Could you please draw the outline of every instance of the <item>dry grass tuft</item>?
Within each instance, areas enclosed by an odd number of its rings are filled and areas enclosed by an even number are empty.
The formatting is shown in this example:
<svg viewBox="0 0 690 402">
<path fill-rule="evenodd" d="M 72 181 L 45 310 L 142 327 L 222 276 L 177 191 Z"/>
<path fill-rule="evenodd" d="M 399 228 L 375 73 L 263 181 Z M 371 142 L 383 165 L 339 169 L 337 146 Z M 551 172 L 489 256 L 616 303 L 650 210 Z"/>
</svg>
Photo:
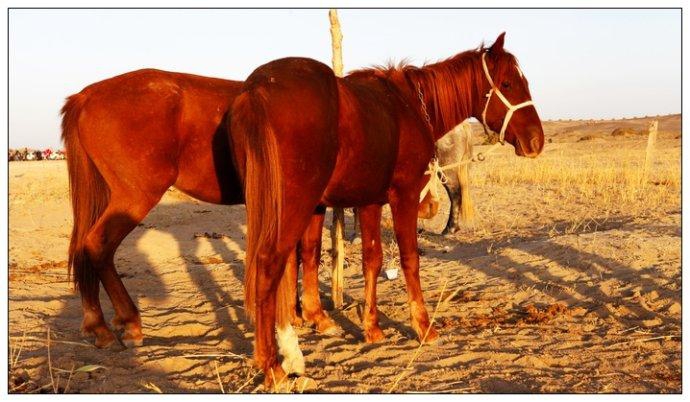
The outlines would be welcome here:
<svg viewBox="0 0 690 402">
<path fill-rule="evenodd" d="M 492 185 L 508 187 L 519 185 L 530 185 L 537 191 L 551 191 L 563 205 L 570 204 L 580 205 L 584 203 L 600 212 L 625 210 L 628 214 L 639 214 L 653 211 L 661 207 L 679 204 L 681 184 L 680 170 L 680 147 L 657 152 L 647 178 L 644 167 L 646 151 L 639 146 L 609 152 L 593 149 L 588 152 L 581 147 L 577 150 L 557 149 L 546 153 L 533 160 L 511 156 L 494 158 L 488 163 L 479 163 L 471 169 L 472 185 L 478 188 Z"/>
</svg>

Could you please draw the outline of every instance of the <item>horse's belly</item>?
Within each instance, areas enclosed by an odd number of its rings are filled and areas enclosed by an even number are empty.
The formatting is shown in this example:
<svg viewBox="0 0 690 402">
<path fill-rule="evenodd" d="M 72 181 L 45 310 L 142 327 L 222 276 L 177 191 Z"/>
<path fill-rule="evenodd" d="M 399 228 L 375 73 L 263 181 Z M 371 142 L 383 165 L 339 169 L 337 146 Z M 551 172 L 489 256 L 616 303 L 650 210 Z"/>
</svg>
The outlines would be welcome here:
<svg viewBox="0 0 690 402">
<path fill-rule="evenodd" d="M 244 203 L 243 190 L 235 168 L 232 162 L 232 157 L 229 144 L 224 133 L 217 130 L 213 137 L 209 134 L 212 130 L 207 130 L 200 133 L 194 133 L 196 141 L 187 141 L 186 146 L 181 150 L 177 168 L 178 172 L 177 179 L 174 186 L 181 191 L 201 201 L 217 204 L 233 205 Z"/>
<path fill-rule="evenodd" d="M 393 174 L 393 161 L 376 159 L 372 158 L 337 163 L 333 173 L 322 198 L 322 202 L 327 206 L 344 207 L 357 207 L 371 204 L 387 202 L 387 194 Z"/>
</svg>

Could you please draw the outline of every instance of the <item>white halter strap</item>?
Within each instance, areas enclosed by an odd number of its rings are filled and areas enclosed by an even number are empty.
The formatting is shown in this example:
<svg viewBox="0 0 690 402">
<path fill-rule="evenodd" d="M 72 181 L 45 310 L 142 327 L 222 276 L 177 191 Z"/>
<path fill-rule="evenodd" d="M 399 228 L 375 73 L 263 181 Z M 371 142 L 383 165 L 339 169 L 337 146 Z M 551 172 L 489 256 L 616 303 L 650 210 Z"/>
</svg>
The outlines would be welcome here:
<svg viewBox="0 0 690 402">
<path fill-rule="evenodd" d="M 495 93 L 502 102 L 508 109 L 506 114 L 504 117 L 502 126 L 499 135 L 499 141 L 502 145 L 504 144 L 505 134 L 508 124 L 514 112 L 519 109 L 532 105 L 534 105 L 531 99 L 516 105 L 511 104 L 509 100 L 505 97 L 494 83 L 489 72 L 486 62 L 486 51 L 482 55 L 482 64 L 485 75 L 491 86 L 491 88 L 486 95 L 487 100 L 482 113 L 482 122 L 485 129 L 486 130 L 493 132 L 486 123 L 486 115 L 491 98 L 491 96 Z"/>
</svg>

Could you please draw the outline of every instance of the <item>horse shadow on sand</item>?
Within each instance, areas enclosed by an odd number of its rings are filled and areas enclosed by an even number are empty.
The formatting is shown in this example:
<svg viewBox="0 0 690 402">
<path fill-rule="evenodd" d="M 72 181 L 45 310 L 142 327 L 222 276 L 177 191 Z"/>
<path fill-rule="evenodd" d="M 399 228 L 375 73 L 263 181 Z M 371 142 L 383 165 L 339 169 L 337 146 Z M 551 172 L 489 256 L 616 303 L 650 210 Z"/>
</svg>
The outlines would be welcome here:
<svg viewBox="0 0 690 402">
<path fill-rule="evenodd" d="M 629 326 L 631 321 L 646 320 L 658 318 L 664 324 L 679 324 L 655 311 L 633 303 L 625 303 L 623 299 L 630 298 L 633 294 L 610 295 L 599 287 L 600 282 L 613 279 L 624 285 L 634 284 L 644 293 L 656 291 L 661 297 L 680 302 L 680 291 L 666 289 L 652 277 L 654 266 L 636 269 L 612 258 L 594 253 L 571 245 L 550 241 L 549 233 L 538 231 L 529 236 L 517 238 L 487 239 L 467 243 L 459 242 L 448 252 L 432 250 L 427 253 L 428 257 L 461 262 L 490 279 L 495 278 L 512 282 L 516 289 L 523 287 L 534 287 L 569 305 L 574 304 L 585 305 L 603 319 L 611 318 Z M 680 236 L 680 229 L 675 225 L 655 225 L 635 223 L 635 216 L 618 216 L 613 217 L 603 224 L 585 229 L 578 233 L 603 232 L 614 229 L 627 233 L 639 230 L 672 236 Z M 514 259 L 496 252 L 491 253 L 491 264 L 486 259 L 477 257 L 488 256 L 487 249 L 499 250 L 505 246 L 532 256 L 532 264 L 515 261 Z M 556 263 L 581 278 L 575 283 L 549 272 L 546 264 Z M 619 317 L 601 308 L 605 304 L 619 305 L 624 304 L 633 313 L 633 317 L 625 318 Z M 575 222 L 564 220 L 553 223 L 557 227 L 571 227 Z M 562 292 L 564 288 L 571 292 L 571 296 Z M 515 268 L 508 273 L 504 267 Z"/>
<path fill-rule="evenodd" d="M 219 373 L 229 372 L 228 363 L 236 370 L 238 361 L 233 355 L 244 356 L 242 364 L 246 372 L 250 370 L 252 343 L 248 333 L 251 327 L 243 312 L 242 286 L 244 266 L 237 251 L 244 248 L 243 222 L 233 222 L 227 209 L 244 207 L 228 207 L 204 204 L 196 202 L 161 203 L 152 210 L 143 222 L 129 234 L 118 249 L 115 258 L 116 268 L 128 291 L 141 313 L 144 336 L 144 346 L 127 349 L 118 344 L 108 349 L 98 349 L 92 346 L 92 339 L 81 336 L 80 329 L 82 314 L 79 293 L 66 292 L 63 309 L 56 315 L 47 319 L 57 338 L 75 343 L 60 346 L 68 357 L 82 364 L 97 364 L 107 368 L 106 373 L 89 373 L 90 384 L 72 383 L 71 392 L 150 392 L 151 388 L 137 384 L 137 379 L 148 379 L 164 392 L 197 392 L 201 390 L 179 386 L 173 379 L 192 373 L 188 381 L 208 380 L 201 369 L 209 364 L 209 359 L 179 359 L 184 355 L 207 354 L 219 355 Z M 107 323 L 115 315 L 106 292 L 101 288 L 100 298 Z M 131 382 L 130 387 L 120 388 L 125 381 Z"/>
<path fill-rule="evenodd" d="M 106 372 L 93 371 L 81 382 L 81 376 L 74 377 L 69 392 L 150 392 L 151 388 L 144 384 L 147 380 L 165 392 L 217 392 L 217 379 L 209 360 L 217 360 L 220 375 L 231 383 L 243 383 L 257 372 L 251 365 L 253 326 L 246 317 L 243 306 L 245 227 L 244 206 L 219 206 L 191 200 L 187 202 L 160 202 L 125 239 L 115 255 L 115 266 L 129 293 L 141 313 L 144 336 L 144 346 L 127 349 L 118 344 L 108 349 L 98 349 L 92 346 L 92 338 L 81 336 L 80 329 L 82 314 L 79 294 L 68 290 L 62 300 L 64 305 L 58 314 L 46 318 L 55 338 L 71 343 L 53 345 L 54 358 L 64 359 L 66 365 L 99 365 L 107 368 Z M 330 311 L 331 315 L 345 332 L 343 342 L 363 339 L 361 328 L 339 311 Z M 106 292 L 101 289 L 101 303 L 107 323 L 115 315 Z M 332 308 L 329 295 L 331 286 L 320 280 L 319 287 L 324 308 Z M 186 382 L 204 382 L 202 389 L 190 388 L 174 380 L 183 377 Z M 301 330 L 301 343 L 317 335 L 312 331 Z M 394 322 L 381 315 L 382 324 L 395 326 Z M 346 292 L 344 296 L 346 305 L 355 302 Z M 209 355 L 205 358 L 188 359 L 189 355 Z M 250 384 L 243 392 L 250 392 L 255 387 Z M 262 376 L 256 376 L 254 383 L 258 384 Z"/>
</svg>

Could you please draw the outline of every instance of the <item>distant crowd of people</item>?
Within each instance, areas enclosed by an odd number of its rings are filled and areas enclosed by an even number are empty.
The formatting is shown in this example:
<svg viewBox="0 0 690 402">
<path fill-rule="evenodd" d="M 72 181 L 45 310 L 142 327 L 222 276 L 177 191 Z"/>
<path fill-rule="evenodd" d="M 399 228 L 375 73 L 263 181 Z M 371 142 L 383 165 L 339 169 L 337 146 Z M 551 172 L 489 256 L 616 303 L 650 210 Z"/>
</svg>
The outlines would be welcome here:
<svg viewBox="0 0 690 402">
<path fill-rule="evenodd" d="M 49 148 L 44 150 L 39 150 L 27 148 L 13 149 L 9 149 L 8 154 L 9 161 L 24 161 L 47 160 L 65 160 L 65 153 L 62 149 L 55 151 Z"/>
</svg>

